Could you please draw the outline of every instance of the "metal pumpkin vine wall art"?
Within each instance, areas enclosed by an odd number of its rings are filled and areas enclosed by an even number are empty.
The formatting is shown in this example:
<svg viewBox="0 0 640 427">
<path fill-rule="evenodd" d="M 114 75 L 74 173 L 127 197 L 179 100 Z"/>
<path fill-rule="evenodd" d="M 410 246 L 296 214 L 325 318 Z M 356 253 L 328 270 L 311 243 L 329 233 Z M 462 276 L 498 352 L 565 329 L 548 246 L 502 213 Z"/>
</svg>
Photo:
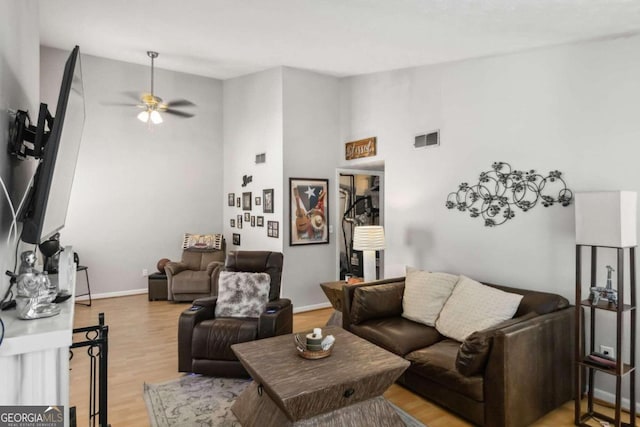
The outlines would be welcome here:
<svg viewBox="0 0 640 427">
<path fill-rule="evenodd" d="M 483 217 L 485 226 L 492 227 L 503 224 L 507 221 L 515 217 L 515 207 L 525 212 L 536 206 L 539 202 L 546 208 L 558 203 L 565 207 L 570 205 L 573 198 L 573 192 L 568 189 L 560 171 L 550 171 L 546 177 L 539 174 L 532 170 L 526 172 L 512 169 L 509 163 L 501 162 L 494 162 L 490 171 L 481 172 L 478 183 L 471 186 L 465 182 L 461 183 L 457 191 L 451 192 L 447 197 L 446 206 L 449 210 L 456 208 L 462 212 L 468 212 L 472 218 Z"/>
</svg>

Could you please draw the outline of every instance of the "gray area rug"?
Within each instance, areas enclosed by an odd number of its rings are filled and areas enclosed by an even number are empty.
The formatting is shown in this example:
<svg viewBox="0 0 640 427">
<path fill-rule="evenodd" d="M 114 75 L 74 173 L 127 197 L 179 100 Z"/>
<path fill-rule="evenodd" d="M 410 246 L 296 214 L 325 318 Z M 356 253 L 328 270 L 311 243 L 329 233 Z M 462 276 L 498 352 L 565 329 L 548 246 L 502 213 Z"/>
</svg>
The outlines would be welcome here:
<svg viewBox="0 0 640 427">
<path fill-rule="evenodd" d="M 251 380 L 206 377 L 197 375 L 189 375 L 161 384 L 144 384 L 144 397 L 147 407 L 151 427 L 241 427 L 230 409 L 235 399 L 250 384 Z M 394 405 L 393 406 L 408 427 L 424 426 L 420 422 Z"/>
</svg>

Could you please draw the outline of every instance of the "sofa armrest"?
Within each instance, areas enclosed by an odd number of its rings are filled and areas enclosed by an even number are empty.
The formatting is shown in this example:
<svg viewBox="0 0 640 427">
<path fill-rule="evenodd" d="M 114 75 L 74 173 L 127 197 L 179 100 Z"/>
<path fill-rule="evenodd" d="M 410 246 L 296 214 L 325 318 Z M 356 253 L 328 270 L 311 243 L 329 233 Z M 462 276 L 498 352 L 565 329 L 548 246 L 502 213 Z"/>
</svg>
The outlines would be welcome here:
<svg viewBox="0 0 640 427">
<path fill-rule="evenodd" d="M 207 275 L 211 276 L 217 268 L 218 269 L 219 269 L 223 267 L 225 263 L 217 261 L 212 261 L 206 266 Z"/>
<path fill-rule="evenodd" d="M 269 301 L 266 306 L 265 310 L 280 310 L 285 308 L 291 305 L 291 301 L 285 298 L 281 298 L 273 301 Z"/>
<path fill-rule="evenodd" d="M 361 287 L 365 287 L 391 283 L 405 283 L 405 277 L 401 277 L 386 279 L 370 282 L 363 282 L 352 284 L 345 284 L 343 287 L 342 325 L 344 330 L 349 330 L 352 323 L 351 316 L 350 314 L 354 296 L 355 290 Z"/>
<path fill-rule="evenodd" d="M 264 311 L 260 316 L 258 320 L 258 339 L 291 333 L 293 324 L 293 307 L 290 300 L 288 299 L 281 298 L 268 303 Z"/>
<path fill-rule="evenodd" d="M 182 312 L 179 319 L 178 332 L 178 368 L 179 372 L 192 372 L 192 342 L 193 330 L 197 324 L 205 320 L 213 318 L 215 305 L 217 298 L 204 298 L 194 301 L 194 305 Z"/>
<path fill-rule="evenodd" d="M 167 276 L 167 297 L 168 301 L 174 301 L 173 292 L 173 276 L 187 269 L 186 265 L 180 262 L 173 262 L 171 261 L 165 264 L 165 273 Z"/>
<path fill-rule="evenodd" d="M 185 311 L 191 311 L 194 306 L 197 306 L 206 308 L 210 308 L 212 309 L 210 318 L 214 318 L 213 311 L 215 308 L 217 301 L 217 296 L 211 296 L 209 297 L 205 297 L 194 300 L 192 304 L 192 308 L 191 308 Z"/>
<path fill-rule="evenodd" d="M 169 275 L 175 275 L 187 269 L 187 265 L 181 262 L 177 262 L 169 261 L 165 266 L 165 272 Z"/>
<path fill-rule="evenodd" d="M 217 296 L 218 292 L 218 284 L 220 272 L 224 270 L 224 263 L 216 261 L 213 261 L 207 265 L 207 273 L 210 277 L 210 294 L 213 298 L 213 296 Z"/>
<path fill-rule="evenodd" d="M 495 334 L 484 377 L 485 415 L 484 425 L 500 427 L 527 426 L 545 414 L 573 398 L 574 371 L 573 367 L 574 347 L 574 308 L 570 307 L 565 309 L 535 317 L 529 320 L 506 327 Z"/>
<path fill-rule="evenodd" d="M 522 316 L 509 319 L 501 322 L 494 326 L 478 331 L 474 332 L 463 341 L 458 351 L 456 359 L 456 368 L 462 375 L 466 376 L 483 375 L 493 342 L 493 337 L 502 330 L 515 324 L 527 321 L 539 315 L 535 312 L 530 312 Z"/>
</svg>

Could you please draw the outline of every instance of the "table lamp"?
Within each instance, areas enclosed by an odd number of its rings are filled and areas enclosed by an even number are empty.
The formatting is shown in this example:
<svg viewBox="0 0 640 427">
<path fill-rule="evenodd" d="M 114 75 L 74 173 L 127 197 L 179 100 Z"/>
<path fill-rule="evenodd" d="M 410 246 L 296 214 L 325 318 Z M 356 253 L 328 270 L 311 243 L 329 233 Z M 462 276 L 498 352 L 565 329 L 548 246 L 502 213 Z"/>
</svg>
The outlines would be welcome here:
<svg viewBox="0 0 640 427">
<path fill-rule="evenodd" d="M 637 193 L 630 191 L 608 191 L 604 192 L 581 192 L 575 194 L 575 211 L 576 243 L 582 245 L 616 247 L 632 247 L 637 245 L 636 223 L 637 219 L 636 213 Z"/>
<path fill-rule="evenodd" d="M 384 249 L 385 245 L 384 230 L 382 226 L 356 226 L 354 230 L 353 247 L 354 249 L 363 251 L 363 262 L 364 282 L 376 281 L 376 264 L 375 251 Z"/>
</svg>

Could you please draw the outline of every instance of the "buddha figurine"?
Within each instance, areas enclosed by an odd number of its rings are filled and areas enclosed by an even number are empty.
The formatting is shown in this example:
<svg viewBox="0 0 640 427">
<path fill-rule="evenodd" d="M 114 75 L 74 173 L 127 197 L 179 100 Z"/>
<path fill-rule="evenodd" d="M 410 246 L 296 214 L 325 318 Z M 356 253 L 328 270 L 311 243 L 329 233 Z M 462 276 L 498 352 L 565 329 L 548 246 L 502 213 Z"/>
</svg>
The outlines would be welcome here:
<svg viewBox="0 0 640 427">
<path fill-rule="evenodd" d="M 53 301 L 57 294 L 56 289 L 52 287 L 48 275 L 42 273 L 35 269 L 35 265 L 36 257 L 34 251 L 26 251 L 21 254 L 21 263 L 16 285 L 17 289 L 16 304 L 17 314 L 20 319 L 35 319 L 54 316 L 60 313 L 60 308 Z"/>
</svg>

